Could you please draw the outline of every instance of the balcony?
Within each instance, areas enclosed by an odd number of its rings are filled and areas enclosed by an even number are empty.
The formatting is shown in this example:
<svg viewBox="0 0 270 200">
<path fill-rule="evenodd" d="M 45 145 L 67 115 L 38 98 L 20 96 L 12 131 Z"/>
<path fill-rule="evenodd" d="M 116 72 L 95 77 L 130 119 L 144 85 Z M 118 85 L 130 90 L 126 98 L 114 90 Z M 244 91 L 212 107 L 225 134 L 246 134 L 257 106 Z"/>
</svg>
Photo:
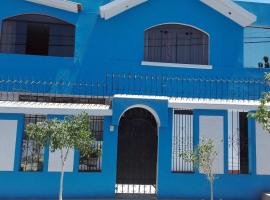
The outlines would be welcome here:
<svg viewBox="0 0 270 200">
<path fill-rule="evenodd" d="M 5 101 L 19 101 L 42 102 L 91 104 L 108 104 L 113 96 L 118 95 L 132 95 L 149 96 L 169 98 L 188 99 L 186 98 L 199 99 L 234 100 L 250 101 L 259 100 L 263 92 L 269 91 L 270 88 L 266 81 L 262 79 L 242 79 L 238 80 L 234 79 L 220 78 L 189 77 L 185 76 L 174 77 L 153 75 L 131 74 L 107 74 L 104 81 L 99 81 L 64 82 L 49 81 L 27 80 L 14 80 L 4 79 L 0 80 L 0 100 Z"/>
</svg>

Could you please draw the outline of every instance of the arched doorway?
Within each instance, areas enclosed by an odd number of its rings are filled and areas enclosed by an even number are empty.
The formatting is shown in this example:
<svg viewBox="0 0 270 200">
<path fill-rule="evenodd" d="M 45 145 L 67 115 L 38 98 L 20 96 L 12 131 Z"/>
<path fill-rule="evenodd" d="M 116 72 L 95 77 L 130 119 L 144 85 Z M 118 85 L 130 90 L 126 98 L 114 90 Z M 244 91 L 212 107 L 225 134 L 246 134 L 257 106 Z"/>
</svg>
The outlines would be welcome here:
<svg viewBox="0 0 270 200">
<path fill-rule="evenodd" d="M 118 132 L 118 144 L 117 167 L 117 185 L 128 185 L 129 188 L 121 189 L 119 193 L 154 193 L 156 183 L 157 163 L 157 147 L 158 143 L 157 124 L 156 120 L 152 113 L 145 109 L 141 108 L 132 108 L 124 113 L 120 120 Z M 142 188 L 132 188 L 135 184 L 137 187 L 142 186 Z M 145 191 L 145 186 L 150 186 Z"/>
</svg>

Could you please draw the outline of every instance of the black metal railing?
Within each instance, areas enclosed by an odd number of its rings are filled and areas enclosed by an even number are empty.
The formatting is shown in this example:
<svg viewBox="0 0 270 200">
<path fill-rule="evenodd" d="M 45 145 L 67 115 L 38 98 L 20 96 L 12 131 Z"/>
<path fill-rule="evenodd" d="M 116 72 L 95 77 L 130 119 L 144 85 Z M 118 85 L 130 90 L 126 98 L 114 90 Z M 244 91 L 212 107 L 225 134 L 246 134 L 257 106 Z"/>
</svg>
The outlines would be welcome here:
<svg viewBox="0 0 270 200">
<path fill-rule="evenodd" d="M 261 98 L 262 93 L 270 90 L 270 88 L 266 81 L 262 79 L 252 79 L 248 78 L 234 79 L 228 78 L 208 77 L 210 78 L 202 77 L 196 77 L 178 76 L 172 77 L 168 76 L 150 75 L 126 74 L 114 74 L 107 76 L 108 88 L 112 95 L 118 93 L 120 94 L 148 95 L 159 96 L 177 97 L 188 98 L 199 98 L 222 99 L 256 100 Z"/>
<path fill-rule="evenodd" d="M 162 96 L 184 98 L 199 98 L 245 100 L 256 100 L 260 99 L 263 92 L 270 91 L 269 83 L 262 79 L 253 79 L 243 78 L 239 79 L 204 77 L 164 76 L 156 75 L 134 74 L 107 74 L 105 79 L 100 81 L 90 81 L 86 82 L 82 81 L 80 83 L 57 81 L 40 81 L 32 80 L 10 79 L 0 79 L 0 100 L 19 101 L 49 102 L 64 103 L 85 103 L 106 104 L 110 104 L 112 96 L 116 94 L 143 95 Z"/>
</svg>

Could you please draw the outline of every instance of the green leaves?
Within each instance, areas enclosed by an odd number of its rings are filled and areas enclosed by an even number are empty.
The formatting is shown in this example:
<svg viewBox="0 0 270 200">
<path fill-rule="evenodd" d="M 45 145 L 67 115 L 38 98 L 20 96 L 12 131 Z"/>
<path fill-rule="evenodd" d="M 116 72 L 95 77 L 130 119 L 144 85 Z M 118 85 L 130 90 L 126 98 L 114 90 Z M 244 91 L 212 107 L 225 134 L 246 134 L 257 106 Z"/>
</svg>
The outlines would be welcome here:
<svg viewBox="0 0 270 200">
<path fill-rule="evenodd" d="M 211 182 L 214 178 L 213 167 L 214 161 L 217 155 L 217 153 L 215 149 L 215 145 L 213 140 L 204 138 L 201 138 L 200 144 L 197 146 L 193 152 L 184 152 L 184 153 L 180 155 L 186 163 L 187 162 L 192 162 L 195 166 L 195 167 L 200 169 L 202 173 L 204 173 L 208 178 Z"/>
<path fill-rule="evenodd" d="M 79 150 L 82 155 L 87 155 L 100 150 L 95 148 L 95 140 L 91 132 L 90 127 L 90 119 L 89 114 L 83 113 L 76 116 L 70 116 L 66 117 L 62 120 L 55 119 L 37 123 L 38 124 L 29 124 L 26 128 L 27 138 L 34 140 L 38 143 L 37 144 L 43 147 L 45 146 L 49 146 L 51 152 L 58 150 L 66 149 L 68 150 L 72 148 Z"/>
<path fill-rule="evenodd" d="M 260 104 L 256 112 L 257 113 L 252 113 L 248 115 L 248 117 L 253 118 L 255 118 L 257 121 L 258 122 L 263 125 L 263 127 L 269 134 L 270 132 L 270 112 L 268 107 L 270 102 L 270 92 L 268 91 L 264 93 L 262 99 L 260 100 Z M 265 75 L 265 79 L 268 81 L 270 81 L 270 73 L 268 73 Z"/>
</svg>

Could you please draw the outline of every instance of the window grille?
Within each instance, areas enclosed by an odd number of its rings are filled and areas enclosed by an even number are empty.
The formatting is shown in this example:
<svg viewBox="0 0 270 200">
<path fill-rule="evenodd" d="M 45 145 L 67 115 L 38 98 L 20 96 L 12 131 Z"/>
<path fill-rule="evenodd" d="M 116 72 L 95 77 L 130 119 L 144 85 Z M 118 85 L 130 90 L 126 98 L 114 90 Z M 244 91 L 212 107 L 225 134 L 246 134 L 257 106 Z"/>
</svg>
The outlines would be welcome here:
<svg viewBox="0 0 270 200">
<path fill-rule="evenodd" d="M 45 95 L 39 94 L 41 95 L 19 95 L 19 101 L 32 102 L 39 102 L 58 103 L 66 103 L 83 104 L 105 104 L 109 101 L 104 98 L 90 97 L 83 97 L 65 96 L 53 96 Z"/>
<path fill-rule="evenodd" d="M 29 139 L 26 138 L 26 131 L 24 131 L 23 139 L 22 142 L 20 170 L 25 172 L 28 171 L 32 172 L 41 171 L 43 170 L 44 154 L 44 148 L 43 148 L 36 144 L 37 143 L 33 140 Z M 40 115 L 25 115 L 25 129 L 28 124 L 33 123 L 41 122 L 46 120 L 46 116 Z"/>
<path fill-rule="evenodd" d="M 86 156 L 82 157 L 81 155 L 80 160 L 79 171 L 82 172 L 97 172 L 102 170 L 102 158 L 103 138 L 103 131 L 104 117 L 94 116 L 90 116 L 90 129 L 96 141 L 95 142 L 95 146 L 96 150 L 100 150 L 100 154 L 98 156 L 95 152 L 91 155 Z"/>
<path fill-rule="evenodd" d="M 229 162 L 228 165 L 228 169 L 230 174 L 245 174 L 249 173 L 249 160 L 248 153 L 249 149 L 248 144 L 248 124 L 247 113 L 243 112 L 233 111 L 229 111 L 228 114 L 228 133 L 229 131 L 228 140 L 228 158 Z"/>
<path fill-rule="evenodd" d="M 0 44 L 0 52 L 5 53 L 9 53 L 28 54 L 35 55 L 72 57 L 74 56 L 75 34 L 75 26 L 58 19 L 48 16 L 44 15 L 32 14 L 26 14 L 8 18 L 3 20 L 2 25 L 1 37 Z"/>
<path fill-rule="evenodd" d="M 189 173 L 193 172 L 193 164 L 191 163 L 185 162 L 181 156 L 182 153 L 187 152 L 193 151 L 193 112 L 190 110 L 174 110 L 173 117 L 173 125 L 172 152 L 172 171 L 174 172 L 185 173 Z"/>
<path fill-rule="evenodd" d="M 152 62 L 176 63 L 187 64 L 192 64 L 209 65 L 209 38 L 207 34 L 199 30 L 189 26 L 184 25 L 172 24 L 165 24 L 167 25 L 162 25 L 151 28 L 145 31 L 145 49 L 144 60 Z"/>
</svg>

